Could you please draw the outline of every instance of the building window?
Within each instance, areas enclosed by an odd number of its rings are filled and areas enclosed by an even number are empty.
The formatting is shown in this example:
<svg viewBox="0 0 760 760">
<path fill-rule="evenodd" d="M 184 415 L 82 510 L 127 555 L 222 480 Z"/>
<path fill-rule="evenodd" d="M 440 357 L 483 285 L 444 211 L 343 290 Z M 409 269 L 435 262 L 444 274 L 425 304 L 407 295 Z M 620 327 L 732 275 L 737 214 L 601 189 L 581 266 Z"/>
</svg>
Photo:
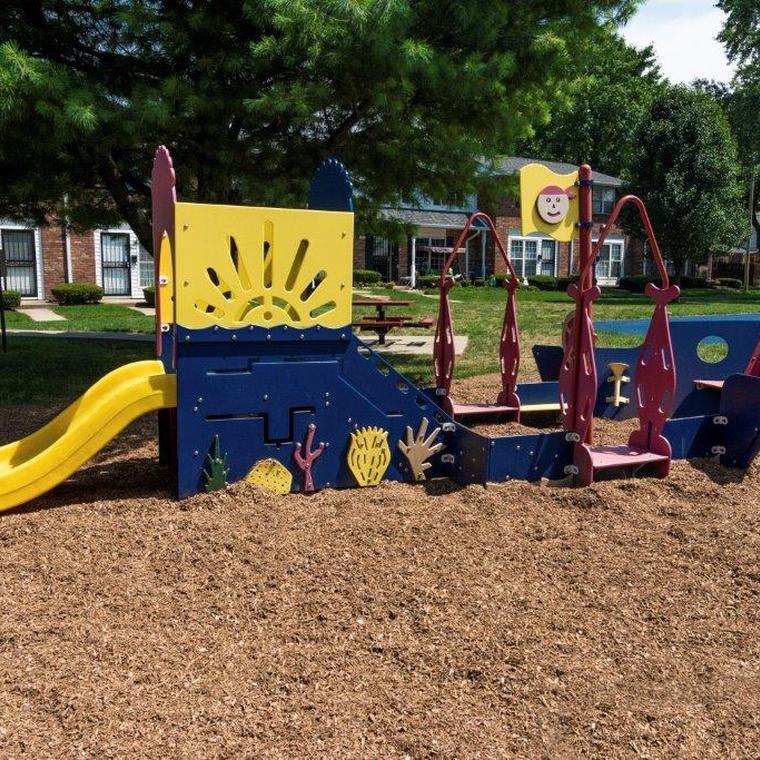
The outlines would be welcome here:
<svg viewBox="0 0 760 760">
<path fill-rule="evenodd" d="M 449 191 L 446 196 L 440 196 L 432 198 L 433 205 L 449 208 L 462 208 L 465 204 L 466 195 L 460 191 Z"/>
<path fill-rule="evenodd" d="M 15 230 L 3 229 L 1 237 L 3 257 L 5 264 L 5 289 L 18 291 L 24 297 L 37 297 L 37 279 L 35 243 L 33 230 Z"/>
<path fill-rule="evenodd" d="M 615 188 L 595 185 L 592 192 L 593 208 L 593 213 L 607 215 L 611 213 L 614 207 L 616 199 L 616 193 Z"/>
<path fill-rule="evenodd" d="M 449 254 L 445 249 L 447 248 L 447 238 L 416 237 L 416 266 L 418 274 L 440 274 L 445 261 Z"/>
<path fill-rule="evenodd" d="M 386 281 L 396 281 L 398 274 L 398 244 L 386 238 L 374 237 L 368 237 L 365 241 L 365 258 L 366 266 L 371 270 L 379 272 Z"/>
<path fill-rule="evenodd" d="M 538 274 L 542 275 L 555 276 L 556 271 L 557 249 L 557 242 L 551 239 L 529 238 L 520 238 L 510 237 L 510 258 L 517 275 L 522 279 L 532 277 Z"/>
<path fill-rule="evenodd" d="M 128 233 L 110 233 L 102 232 L 101 237 L 101 248 L 102 282 L 104 294 L 112 296 L 129 296 L 131 292 L 130 259 L 130 242 Z"/>
<path fill-rule="evenodd" d="M 139 284 L 140 288 L 153 287 L 155 278 L 154 265 L 154 260 L 153 255 L 141 246 L 140 251 L 139 276 Z"/>
<path fill-rule="evenodd" d="M 597 279 L 601 281 L 608 280 L 618 280 L 622 275 L 623 247 L 623 243 L 608 242 L 603 245 L 602 249 L 597 257 L 595 268 L 595 275 Z"/>
</svg>

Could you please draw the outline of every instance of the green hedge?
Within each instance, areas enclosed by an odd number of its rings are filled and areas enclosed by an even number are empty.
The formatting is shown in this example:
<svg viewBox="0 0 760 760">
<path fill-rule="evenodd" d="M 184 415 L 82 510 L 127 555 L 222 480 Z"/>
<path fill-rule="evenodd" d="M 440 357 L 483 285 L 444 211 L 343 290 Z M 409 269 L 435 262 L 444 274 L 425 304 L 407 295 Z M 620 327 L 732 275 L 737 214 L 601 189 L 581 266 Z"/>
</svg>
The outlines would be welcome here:
<svg viewBox="0 0 760 760">
<path fill-rule="evenodd" d="M 651 275 L 637 275 L 633 276 L 624 276 L 619 279 L 619 287 L 628 291 L 638 293 L 643 293 L 647 284 L 650 283 L 654 283 L 659 286 L 661 283 L 659 278 Z"/>
<path fill-rule="evenodd" d="M 155 287 L 153 286 L 143 287 L 143 294 L 145 303 L 149 307 L 155 307 Z"/>
<path fill-rule="evenodd" d="M 20 292 L 13 290 L 4 290 L 2 296 L 2 304 L 4 309 L 13 309 L 19 307 L 21 303 L 21 297 Z"/>
<path fill-rule="evenodd" d="M 572 276 L 556 277 L 545 275 L 536 275 L 527 279 L 529 284 L 537 289 L 545 291 L 558 291 L 565 292 L 570 284 L 576 281 L 577 276 Z"/>
<path fill-rule="evenodd" d="M 416 288 L 422 289 L 437 288 L 439 279 L 439 275 L 421 275 L 416 278 Z"/>
<path fill-rule="evenodd" d="M 52 295 L 59 304 L 64 305 L 76 305 L 97 303 L 101 300 L 104 294 L 103 289 L 99 286 L 93 283 L 82 283 L 69 283 L 58 285 L 52 288 Z"/>
<path fill-rule="evenodd" d="M 717 282 L 720 286 L 728 288 L 736 289 L 740 289 L 744 286 L 742 280 L 736 278 L 724 277 L 720 277 L 722 278 L 717 278 Z"/>
<path fill-rule="evenodd" d="M 366 270 L 356 269 L 353 274 L 353 285 L 369 285 L 378 284 L 382 281 L 382 277 L 379 272 L 372 270 Z"/>
<path fill-rule="evenodd" d="M 533 286 L 540 290 L 549 291 L 553 291 L 557 290 L 557 283 L 556 278 L 546 275 L 536 275 L 528 278 L 528 284 Z"/>
</svg>

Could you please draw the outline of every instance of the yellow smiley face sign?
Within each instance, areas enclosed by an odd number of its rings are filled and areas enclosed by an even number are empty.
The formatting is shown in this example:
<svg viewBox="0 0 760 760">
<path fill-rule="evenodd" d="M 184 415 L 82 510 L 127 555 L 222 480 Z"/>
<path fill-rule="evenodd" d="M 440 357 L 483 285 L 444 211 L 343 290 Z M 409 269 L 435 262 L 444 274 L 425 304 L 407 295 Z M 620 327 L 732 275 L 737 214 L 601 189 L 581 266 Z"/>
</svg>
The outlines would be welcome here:
<svg viewBox="0 0 760 760">
<path fill-rule="evenodd" d="M 540 164 L 528 164 L 520 169 L 520 186 L 521 226 L 523 235 L 538 232 L 546 234 L 556 240 L 566 242 L 571 240 L 575 234 L 578 217 L 578 202 L 575 184 L 578 178 L 578 172 L 562 175 L 554 172 Z"/>
</svg>

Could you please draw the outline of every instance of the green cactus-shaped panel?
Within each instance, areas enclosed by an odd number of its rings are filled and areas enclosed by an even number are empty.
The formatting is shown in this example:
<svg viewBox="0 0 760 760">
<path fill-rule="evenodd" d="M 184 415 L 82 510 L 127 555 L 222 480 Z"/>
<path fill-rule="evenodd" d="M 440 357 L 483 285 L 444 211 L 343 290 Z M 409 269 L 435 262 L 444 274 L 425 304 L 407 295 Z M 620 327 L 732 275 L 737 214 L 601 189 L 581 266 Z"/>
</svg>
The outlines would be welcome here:
<svg viewBox="0 0 760 760">
<path fill-rule="evenodd" d="M 208 463 L 208 467 L 203 470 L 206 481 L 205 488 L 207 492 L 217 491 L 224 488 L 227 484 L 227 479 L 229 471 L 226 460 L 226 453 L 222 454 L 219 437 L 217 434 L 213 440 L 211 451 L 207 456 Z"/>
</svg>

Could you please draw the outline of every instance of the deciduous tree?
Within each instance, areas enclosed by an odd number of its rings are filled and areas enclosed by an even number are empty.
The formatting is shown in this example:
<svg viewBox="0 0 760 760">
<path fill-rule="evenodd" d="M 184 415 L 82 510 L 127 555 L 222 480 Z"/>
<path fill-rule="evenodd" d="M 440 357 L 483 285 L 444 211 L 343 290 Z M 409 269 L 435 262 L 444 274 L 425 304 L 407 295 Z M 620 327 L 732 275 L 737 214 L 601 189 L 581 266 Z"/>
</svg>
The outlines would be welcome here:
<svg viewBox="0 0 760 760">
<path fill-rule="evenodd" d="M 632 169 L 630 189 L 644 199 L 665 256 L 671 259 L 679 277 L 687 261 L 701 262 L 710 251 L 739 244 L 745 231 L 740 170 L 736 147 L 726 116 L 713 96 L 701 89 L 671 85 L 655 98 L 636 135 L 638 150 Z M 638 225 L 629 222 L 630 230 L 639 232 Z"/>
<path fill-rule="evenodd" d="M 5 0 L 0 31 L 0 213 L 35 218 L 65 214 L 75 225 L 86 226 L 125 218 L 149 248 L 149 178 L 152 153 L 158 142 L 169 146 L 174 156 L 183 199 L 217 202 L 301 203 L 310 173 L 321 158 L 332 154 L 347 163 L 356 180 L 365 217 L 379 204 L 420 191 L 430 195 L 473 187 L 480 158 L 508 152 L 544 114 L 567 78 L 572 57 L 602 24 L 629 16 L 639 0 L 533 0 L 529 2 L 457 0 L 243 0 L 234 2 L 147 0 L 101 0 L 87 4 L 70 0 Z"/>
</svg>

